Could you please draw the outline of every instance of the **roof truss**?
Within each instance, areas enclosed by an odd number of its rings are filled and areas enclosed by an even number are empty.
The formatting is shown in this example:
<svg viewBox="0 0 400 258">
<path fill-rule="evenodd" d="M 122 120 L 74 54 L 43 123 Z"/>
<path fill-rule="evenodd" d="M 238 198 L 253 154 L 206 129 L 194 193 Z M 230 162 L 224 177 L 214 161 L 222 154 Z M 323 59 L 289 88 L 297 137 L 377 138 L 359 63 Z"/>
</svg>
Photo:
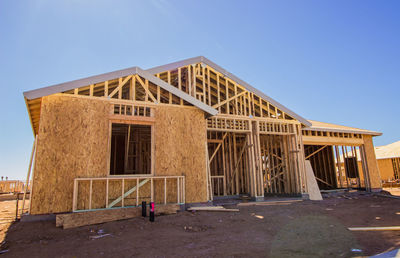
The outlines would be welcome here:
<svg viewBox="0 0 400 258">
<path fill-rule="evenodd" d="M 150 102 L 161 104 L 196 106 L 210 115 L 215 115 L 219 114 L 226 115 L 266 118 L 288 120 L 296 120 L 307 126 L 311 125 L 308 121 L 251 86 L 204 57 L 201 56 L 145 70 L 135 67 L 73 81 L 26 92 L 24 94 L 34 132 L 37 133 L 40 116 L 41 97 L 57 93 L 69 94 L 115 99 Z"/>
</svg>

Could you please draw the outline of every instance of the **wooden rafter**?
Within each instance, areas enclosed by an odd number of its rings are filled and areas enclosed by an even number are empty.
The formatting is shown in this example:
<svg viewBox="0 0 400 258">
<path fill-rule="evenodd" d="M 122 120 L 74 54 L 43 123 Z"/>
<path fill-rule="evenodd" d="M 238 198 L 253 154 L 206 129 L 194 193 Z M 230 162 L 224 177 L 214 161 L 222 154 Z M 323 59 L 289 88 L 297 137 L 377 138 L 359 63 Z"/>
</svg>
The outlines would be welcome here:
<svg viewBox="0 0 400 258">
<path fill-rule="evenodd" d="M 146 92 L 147 95 L 151 98 L 153 102 L 157 103 L 157 101 L 153 95 L 150 91 L 148 87 L 148 84 L 145 84 L 141 78 L 139 77 L 141 76 L 136 75 L 135 76 L 137 80 Z"/>
<path fill-rule="evenodd" d="M 116 93 L 121 91 L 122 87 L 128 82 L 128 80 L 132 78 L 132 75 L 128 76 L 123 80 L 120 80 L 120 82 L 118 86 L 107 96 L 110 98 L 112 98 Z M 93 90 L 90 91 L 93 92 Z M 92 95 L 93 97 L 93 94 Z"/>
<path fill-rule="evenodd" d="M 212 106 L 213 108 L 217 108 L 223 105 L 224 105 L 229 102 L 235 99 L 236 99 L 241 96 L 247 93 L 244 91 L 232 97 L 230 97 L 230 98 L 219 103 Z"/>
</svg>

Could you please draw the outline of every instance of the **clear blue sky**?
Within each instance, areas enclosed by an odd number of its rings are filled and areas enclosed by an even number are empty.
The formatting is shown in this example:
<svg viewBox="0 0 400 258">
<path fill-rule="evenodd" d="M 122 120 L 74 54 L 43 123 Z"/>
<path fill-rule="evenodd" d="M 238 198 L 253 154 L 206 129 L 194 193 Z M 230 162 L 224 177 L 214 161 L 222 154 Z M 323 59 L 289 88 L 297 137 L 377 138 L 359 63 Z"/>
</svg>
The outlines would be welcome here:
<svg viewBox="0 0 400 258">
<path fill-rule="evenodd" d="M 114 1 L 86 0 L 52 1 L 48 0 L 28 1 L 2 0 L 0 4 L 0 45 L 1 105 L 2 117 L 0 127 L 0 175 L 21 179 L 25 179 L 33 136 L 23 97 L 22 92 L 62 82 L 133 66 L 146 68 L 200 55 L 205 56 L 306 118 L 384 132 L 383 136 L 374 138 L 377 146 L 400 140 L 399 128 L 400 88 L 400 1 L 339 0 L 331 1 L 183 1 L 152 0 L 148 1 Z"/>
</svg>

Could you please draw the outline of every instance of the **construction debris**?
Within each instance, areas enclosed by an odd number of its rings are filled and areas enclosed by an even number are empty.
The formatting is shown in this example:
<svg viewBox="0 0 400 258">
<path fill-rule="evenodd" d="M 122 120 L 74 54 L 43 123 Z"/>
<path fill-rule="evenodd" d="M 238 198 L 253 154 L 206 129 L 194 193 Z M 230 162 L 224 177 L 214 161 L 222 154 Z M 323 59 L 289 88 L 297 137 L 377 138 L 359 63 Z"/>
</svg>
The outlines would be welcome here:
<svg viewBox="0 0 400 258">
<path fill-rule="evenodd" d="M 190 211 L 215 211 L 232 212 L 239 212 L 239 209 L 229 209 L 225 208 L 222 206 L 201 206 L 199 207 L 192 207 L 187 209 Z"/>
<path fill-rule="evenodd" d="M 239 203 L 238 206 L 260 206 L 277 205 L 289 205 L 295 202 L 300 202 L 304 200 L 284 200 L 282 201 L 271 201 L 259 202 L 255 202 Z"/>
<path fill-rule="evenodd" d="M 351 231 L 379 231 L 396 230 L 400 230 L 400 226 L 390 226 L 386 227 L 357 227 L 347 228 Z"/>
<path fill-rule="evenodd" d="M 93 240 L 94 239 L 103 238 L 101 237 L 110 236 L 112 235 L 108 233 L 109 234 L 104 234 L 92 236 L 88 237 Z"/>
</svg>

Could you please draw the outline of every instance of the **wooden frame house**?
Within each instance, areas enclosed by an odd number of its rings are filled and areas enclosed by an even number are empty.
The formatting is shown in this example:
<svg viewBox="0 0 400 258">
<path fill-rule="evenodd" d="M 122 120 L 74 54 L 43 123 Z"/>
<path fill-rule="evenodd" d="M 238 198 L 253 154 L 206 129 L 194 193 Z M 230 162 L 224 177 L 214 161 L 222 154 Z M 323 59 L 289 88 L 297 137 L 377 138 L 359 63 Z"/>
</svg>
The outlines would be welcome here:
<svg viewBox="0 0 400 258">
<path fill-rule="evenodd" d="M 30 214 L 43 214 L 138 206 L 143 201 L 153 201 L 159 204 L 179 204 L 205 202 L 224 196 L 249 195 L 256 199 L 262 199 L 269 195 L 285 195 L 300 196 L 308 193 L 305 171 L 305 160 L 310 160 L 320 189 L 354 187 L 372 190 L 381 188 L 372 139 L 380 133 L 359 129 L 311 121 L 300 116 L 206 58 L 201 56 L 145 70 L 135 67 L 25 92 L 24 95 L 35 139 Z M 355 170 L 351 163 L 358 150 L 361 155 L 362 171 Z M 361 183 L 359 173 L 365 175 Z M 354 156 L 346 154 L 353 149 Z"/>
<path fill-rule="evenodd" d="M 382 181 L 388 183 L 395 181 L 400 182 L 400 140 L 387 145 L 381 146 L 377 146 L 375 149 L 378 165 Z"/>
</svg>

